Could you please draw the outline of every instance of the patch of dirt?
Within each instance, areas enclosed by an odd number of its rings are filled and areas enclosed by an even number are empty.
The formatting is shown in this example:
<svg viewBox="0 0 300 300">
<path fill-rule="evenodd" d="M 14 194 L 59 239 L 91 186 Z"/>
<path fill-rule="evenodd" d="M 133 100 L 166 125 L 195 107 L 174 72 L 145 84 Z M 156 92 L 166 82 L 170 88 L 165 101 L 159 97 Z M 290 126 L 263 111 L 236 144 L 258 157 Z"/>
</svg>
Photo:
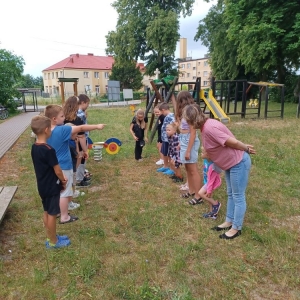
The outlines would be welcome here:
<svg viewBox="0 0 300 300">
<path fill-rule="evenodd" d="M 263 284 L 259 284 L 256 289 L 251 291 L 250 294 L 250 298 L 253 300 L 273 300 L 292 299 L 298 299 L 297 294 L 299 295 L 296 291 L 290 290 L 290 288 L 270 283 L 267 283 Z"/>
</svg>

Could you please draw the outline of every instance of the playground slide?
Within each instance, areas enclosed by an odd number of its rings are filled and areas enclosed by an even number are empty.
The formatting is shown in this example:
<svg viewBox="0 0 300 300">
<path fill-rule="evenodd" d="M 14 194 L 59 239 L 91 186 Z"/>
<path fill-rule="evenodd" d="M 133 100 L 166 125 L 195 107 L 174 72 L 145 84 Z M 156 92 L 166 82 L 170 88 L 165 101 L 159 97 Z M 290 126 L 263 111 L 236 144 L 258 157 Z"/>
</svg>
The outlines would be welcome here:
<svg viewBox="0 0 300 300">
<path fill-rule="evenodd" d="M 213 97 L 212 90 L 209 90 L 208 97 L 206 98 L 202 89 L 200 92 L 200 99 L 202 99 L 206 104 L 211 112 L 215 118 L 220 120 L 223 124 L 225 124 L 229 123 L 230 119 L 225 113 L 215 98 Z"/>
</svg>

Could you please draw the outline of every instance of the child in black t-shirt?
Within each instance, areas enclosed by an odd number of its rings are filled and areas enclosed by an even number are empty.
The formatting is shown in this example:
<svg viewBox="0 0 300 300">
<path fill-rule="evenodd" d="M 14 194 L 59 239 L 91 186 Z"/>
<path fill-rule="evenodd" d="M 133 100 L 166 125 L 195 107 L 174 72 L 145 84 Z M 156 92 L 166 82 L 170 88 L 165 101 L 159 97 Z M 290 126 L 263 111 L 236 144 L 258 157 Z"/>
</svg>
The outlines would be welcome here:
<svg viewBox="0 0 300 300">
<path fill-rule="evenodd" d="M 32 118 L 31 123 L 31 127 L 37 138 L 35 144 L 32 145 L 31 155 L 35 171 L 37 182 L 38 191 L 41 198 L 44 210 L 43 219 L 46 230 L 47 239 L 46 244 L 46 248 L 62 248 L 70 245 L 69 237 L 56 235 L 56 218 L 60 211 L 59 203 L 61 190 L 65 189 L 67 181 L 64 176 L 57 159 L 55 150 L 51 146 L 46 143 L 46 141 L 51 135 L 51 120 L 44 116 L 39 115 Z"/>
<path fill-rule="evenodd" d="M 135 116 L 132 120 L 130 126 L 130 131 L 132 135 L 136 142 L 135 147 L 135 159 L 138 161 L 142 161 L 142 154 L 143 146 L 145 145 L 145 141 L 148 142 L 147 133 L 148 129 L 147 127 L 148 119 L 145 115 L 145 113 L 142 109 L 138 109 Z"/>
<path fill-rule="evenodd" d="M 161 152 L 162 141 L 161 136 L 161 130 L 164 120 L 165 116 L 163 115 L 159 109 L 159 106 L 155 106 L 154 109 L 154 113 L 157 118 L 158 118 L 157 123 L 158 121 L 157 130 L 158 135 L 157 140 L 157 148 L 159 152 L 160 158 L 156 163 L 156 165 L 163 165 L 164 163 L 163 157 L 164 157 L 162 153 Z"/>
</svg>

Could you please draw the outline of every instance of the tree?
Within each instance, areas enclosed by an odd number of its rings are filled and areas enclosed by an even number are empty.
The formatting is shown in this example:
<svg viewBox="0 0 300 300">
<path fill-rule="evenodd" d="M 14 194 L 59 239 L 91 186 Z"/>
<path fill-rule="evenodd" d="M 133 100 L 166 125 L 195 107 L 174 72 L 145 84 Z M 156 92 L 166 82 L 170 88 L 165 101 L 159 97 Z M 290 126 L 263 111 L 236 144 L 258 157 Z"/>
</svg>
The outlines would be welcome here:
<svg viewBox="0 0 300 300">
<path fill-rule="evenodd" d="M 113 4 L 119 15 L 116 31 L 110 31 L 106 37 L 107 43 L 106 53 L 115 55 L 122 61 L 137 61 L 139 58 L 147 61 L 146 69 L 148 74 L 152 75 L 157 67 L 163 75 L 166 72 L 170 72 L 170 66 L 174 60 L 174 54 L 179 36 L 178 32 L 179 28 L 179 17 L 181 13 L 183 16 L 190 15 L 192 11 L 192 6 L 195 0 L 171 0 L 167 1 L 155 0 L 116 0 Z"/>
<path fill-rule="evenodd" d="M 0 103 L 9 106 L 9 100 L 18 94 L 17 90 L 15 89 L 15 85 L 17 81 L 21 78 L 22 73 L 25 62 L 24 62 L 23 58 L 15 55 L 11 52 L 4 49 L 0 49 Z"/>
<path fill-rule="evenodd" d="M 115 80 L 120 81 L 120 86 L 121 90 L 126 89 L 130 89 L 137 90 L 141 88 L 142 86 L 142 81 L 143 77 L 141 73 L 139 68 L 134 61 L 120 64 L 116 58 L 116 63 L 112 66 L 112 71 L 109 77 L 110 80 Z"/>
<path fill-rule="evenodd" d="M 299 68 L 300 46 L 299 33 L 300 35 L 300 6 L 298 0 L 291 0 L 287 1 L 279 0 L 274 0 L 238 1 L 230 0 L 226 2 L 226 21 L 228 25 L 228 37 L 237 47 L 237 63 L 241 63 L 245 68 L 245 72 L 252 71 L 260 76 L 262 80 L 267 80 L 268 73 L 276 71 L 277 76 L 277 82 L 284 83 L 285 81 L 286 72 L 292 68 Z"/>
<path fill-rule="evenodd" d="M 232 79 L 239 78 L 242 74 L 265 81 L 275 78 L 278 83 L 285 83 L 285 78 L 288 74 L 292 74 L 294 70 L 299 68 L 300 60 L 300 8 L 298 0 L 285 1 L 281 0 L 272 0 L 268 1 L 262 0 L 252 1 L 237 0 L 219 0 L 217 5 L 213 6 L 206 18 L 200 21 L 197 34 L 195 37 L 196 40 L 200 39 L 209 48 L 211 55 L 211 64 L 214 74 L 223 79 Z"/>
<path fill-rule="evenodd" d="M 43 89 L 43 80 L 42 76 L 34 77 L 32 75 L 28 74 L 24 75 L 23 74 L 17 84 L 17 87 L 20 88 L 38 88 Z"/>
</svg>

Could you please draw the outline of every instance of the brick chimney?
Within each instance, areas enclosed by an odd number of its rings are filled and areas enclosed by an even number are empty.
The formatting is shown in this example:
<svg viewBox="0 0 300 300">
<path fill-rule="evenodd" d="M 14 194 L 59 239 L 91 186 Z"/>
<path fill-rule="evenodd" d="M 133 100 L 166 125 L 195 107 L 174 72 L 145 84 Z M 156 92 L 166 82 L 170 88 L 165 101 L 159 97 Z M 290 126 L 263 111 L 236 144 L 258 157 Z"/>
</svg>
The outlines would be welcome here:
<svg viewBox="0 0 300 300">
<path fill-rule="evenodd" d="M 88 53 L 89 56 L 93 56 L 93 53 Z"/>
<path fill-rule="evenodd" d="M 180 57 L 178 58 L 182 59 L 185 59 L 187 56 L 187 38 L 180 38 Z"/>
</svg>

